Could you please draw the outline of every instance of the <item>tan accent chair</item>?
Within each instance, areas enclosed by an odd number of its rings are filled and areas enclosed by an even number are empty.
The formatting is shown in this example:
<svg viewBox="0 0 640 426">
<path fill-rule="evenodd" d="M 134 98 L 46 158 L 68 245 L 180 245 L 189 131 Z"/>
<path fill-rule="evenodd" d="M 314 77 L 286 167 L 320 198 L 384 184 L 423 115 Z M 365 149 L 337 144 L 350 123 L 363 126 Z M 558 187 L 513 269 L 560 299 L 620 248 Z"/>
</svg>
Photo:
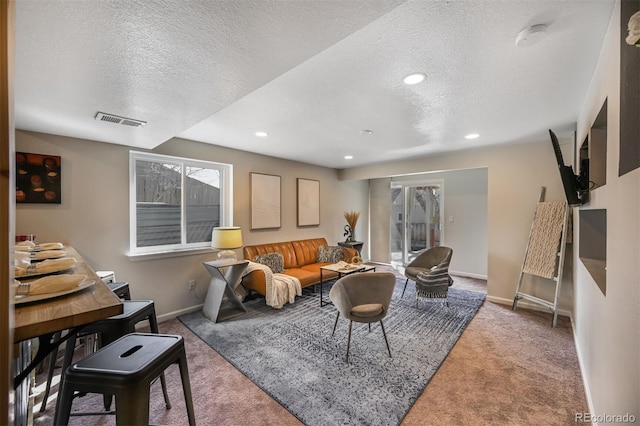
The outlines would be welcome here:
<svg viewBox="0 0 640 426">
<path fill-rule="evenodd" d="M 453 281 L 448 273 L 449 265 L 454 251 L 448 247 L 440 246 L 425 250 L 406 266 L 404 273 L 406 280 L 402 295 L 403 298 L 409 279 L 415 281 L 417 289 L 416 295 L 426 297 L 446 297 L 448 291 L 448 287 L 452 285 Z"/>
<path fill-rule="evenodd" d="M 387 314 L 396 281 L 395 274 L 388 272 L 365 272 L 361 273 L 354 273 L 343 277 L 334 284 L 329 294 L 330 299 L 336 307 L 338 311 L 332 334 L 334 335 L 340 314 L 350 320 L 346 356 L 346 362 L 348 362 L 352 327 L 352 322 L 368 323 L 371 331 L 371 323 L 379 321 L 390 357 L 392 356 L 382 320 Z"/>
</svg>

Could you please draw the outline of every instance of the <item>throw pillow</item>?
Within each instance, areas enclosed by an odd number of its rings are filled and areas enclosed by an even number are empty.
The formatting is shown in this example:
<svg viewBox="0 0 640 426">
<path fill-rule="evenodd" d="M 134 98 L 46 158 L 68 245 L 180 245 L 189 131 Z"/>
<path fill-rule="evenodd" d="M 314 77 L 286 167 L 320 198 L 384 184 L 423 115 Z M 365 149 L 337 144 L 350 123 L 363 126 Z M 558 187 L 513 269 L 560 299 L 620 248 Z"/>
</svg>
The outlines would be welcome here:
<svg viewBox="0 0 640 426">
<path fill-rule="evenodd" d="M 317 261 L 320 263 L 335 263 L 344 260 L 344 255 L 342 247 L 338 246 L 320 246 L 318 249 Z"/>
<path fill-rule="evenodd" d="M 284 273 L 284 263 L 283 256 L 279 253 L 269 253 L 267 254 L 255 256 L 253 260 L 254 262 L 263 264 L 267 266 L 271 269 L 273 273 Z"/>
</svg>

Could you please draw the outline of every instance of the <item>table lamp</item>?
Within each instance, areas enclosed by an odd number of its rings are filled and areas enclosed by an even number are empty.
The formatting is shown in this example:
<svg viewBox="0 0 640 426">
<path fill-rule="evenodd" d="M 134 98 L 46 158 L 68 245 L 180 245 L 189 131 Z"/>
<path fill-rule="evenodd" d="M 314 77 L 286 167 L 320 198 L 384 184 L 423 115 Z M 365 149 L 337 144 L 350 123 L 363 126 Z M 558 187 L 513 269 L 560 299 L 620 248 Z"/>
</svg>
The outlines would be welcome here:
<svg viewBox="0 0 640 426">
<path fill-rule="evenodd" d="M 224 259 L 237 260 L 236 254 L 232 249 L 240 248 L 243 244 L 242 239 L 241 227 L 213 227 L 211 244 L 212 248 L 220 250 L 217 255 L 220 260 Z"/>
</svg>

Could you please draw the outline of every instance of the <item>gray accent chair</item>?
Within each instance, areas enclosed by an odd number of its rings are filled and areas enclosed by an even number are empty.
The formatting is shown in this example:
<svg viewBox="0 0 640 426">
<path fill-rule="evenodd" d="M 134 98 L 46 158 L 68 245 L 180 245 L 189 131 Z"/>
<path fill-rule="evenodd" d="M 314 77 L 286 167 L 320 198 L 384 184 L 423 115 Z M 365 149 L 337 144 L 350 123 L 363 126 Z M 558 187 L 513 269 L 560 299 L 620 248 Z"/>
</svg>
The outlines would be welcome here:
<svg viewBox="0 0 640 426">
<path fill-rule="evenodd" d="M 454 251 L 448 247 L 440 246 L 425 250 L 406 266 L 404 274 L 406 278 L 405 285 L 401 297 L 403 297 L 409 280 L 416 281 L 416 306 L 419 297 L 434 298 L 446 298 L 448 293 L 448 287 L 452 285 L 453 281 L 448 272 L 449 265 Z"/>
<path fill-rule="evenodd" d="M 353 322 L 368 323 L 371 332 L 371 323 L 379 321 L 390 357 L 392 356 L 382 320 L 387 314 L 396 281 L 395 274 L 388 272 L 364 272 L 347 275 L 336 281 L 331 290 L 329 296 L 338 311 L 332 334 L 334 335 L 340 314 L 350 320 L 347 345 L 346 362 L 348 361 L 352 328 Z"/>
</svg>

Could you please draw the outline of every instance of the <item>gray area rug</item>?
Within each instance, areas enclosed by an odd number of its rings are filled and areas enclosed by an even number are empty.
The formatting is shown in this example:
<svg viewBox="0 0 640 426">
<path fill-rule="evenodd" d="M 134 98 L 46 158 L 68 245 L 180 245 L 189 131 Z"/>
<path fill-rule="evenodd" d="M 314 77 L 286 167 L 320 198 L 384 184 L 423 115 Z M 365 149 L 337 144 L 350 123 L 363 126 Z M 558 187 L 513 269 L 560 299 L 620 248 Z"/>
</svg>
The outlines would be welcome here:
<svg viewBox="0 0 640 426">
<path fill-rule="evenodd" d="M 415 308 L 415 285 L 410 281 L 404 298 L 400 298 L 405 278 L 398 278 L 390 308 L 384 323 L 393 358 L 389 357 L 379 324 L 373 324 L 370 333 L 366 324 L 354 324 L 348 365 L 345 360 L 348 326 L 348 319 L 340 318 L 335 335 L 331 335 L 337 311 L 332 305 L 320 307 L 319 294 L 306 289 L 293 305 L 286 305 L 282 310 L 274 310 L 266 306 L 263 298 L 244 303 L 249 312 L 220 323 L 214 323 L 204 317 L 200 311 L 180 316 L 181 322 L 261 388 L 307 425 L 395 425 L 399 424 L 446 357 L 485 299 L 485 294 L 450 288 L 447 307 L 439 300 L 420 300 L 419 307 Z M 324 297 L 328 297 L 329 283 L 325 283 Z"/>
</svg>

